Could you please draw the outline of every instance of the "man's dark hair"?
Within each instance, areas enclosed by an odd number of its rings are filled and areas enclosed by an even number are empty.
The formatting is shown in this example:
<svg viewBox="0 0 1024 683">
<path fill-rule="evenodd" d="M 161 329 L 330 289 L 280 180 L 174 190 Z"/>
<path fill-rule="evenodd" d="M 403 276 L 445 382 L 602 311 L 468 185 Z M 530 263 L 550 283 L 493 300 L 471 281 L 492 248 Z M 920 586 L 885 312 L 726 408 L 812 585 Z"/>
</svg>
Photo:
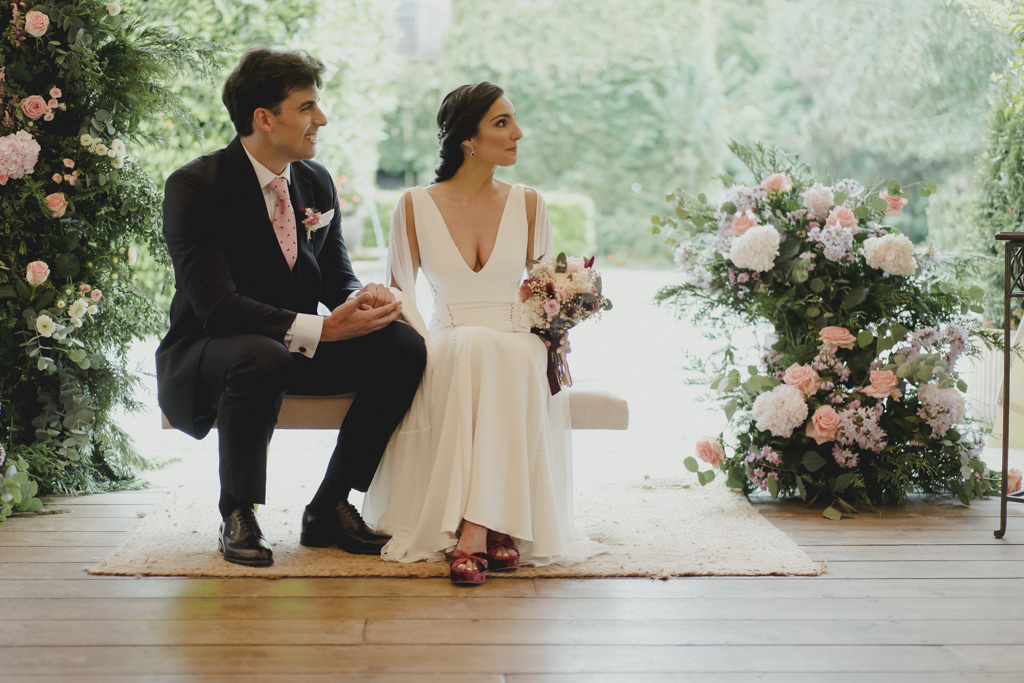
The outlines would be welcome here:
<svg viewBox="0 0 1024 683">
<path fill-rule="evenodd" d="M 228 111 L 236 132 L 243 137 L 253 133 L 252 117 L 257 108 L 265 108 L 279 115 L 281 104 L 293 89 L 322 88 L 322 76 L 325 68 L 322 62 L 304 53 L 276 52 L 264 49 L 255 49 L 246 53 L 226 80 L 222 94 L 222 99 Z"/>
</svg>

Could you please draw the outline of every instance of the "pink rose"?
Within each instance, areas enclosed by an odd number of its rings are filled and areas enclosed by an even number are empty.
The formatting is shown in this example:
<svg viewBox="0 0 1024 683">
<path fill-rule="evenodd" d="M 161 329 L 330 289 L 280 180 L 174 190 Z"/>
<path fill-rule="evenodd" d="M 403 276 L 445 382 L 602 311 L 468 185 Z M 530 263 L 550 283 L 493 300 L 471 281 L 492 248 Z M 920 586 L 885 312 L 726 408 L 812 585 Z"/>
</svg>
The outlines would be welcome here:
<svg viewBox="0 0 1024 683">
<path fill-rule="evenodd" d="M 38 38 L 45 34 L 50 23 L 48 15 L 38 11 L 30 11 L 26 14 L 25 21 L 25 28 L 26 32 L 33 36 Z"/>
<path fill-rule="evenodd" d="M 904 206 L 908 204 L 909 200 L 908 198 L 896 196 L 892 196 L 883 190 L 877 195 L 888 203 L 884 213 L 889 216 L 897 216 L 901 215 Z"/>
<path fill-rule="evenodd" d="M 820 331 L 819 338 L 826 349 L 833 350 L 840 348 L 853 349 L 857 339 L 844 327 L 832 326 L 827 326 Z"/>
<path fill-rule="evenodd" d="M 860 392 L 877 399 L 882 399 L 891 396 L 897 400 L 903 395 L 896 387 L 899 381 L 898 377 L 892 372 L 887 370 L 878 370 L 870 372 L 870 385 L 859 389 Z"/>
<path fill-rule="evenodd" d="M 1007 482 L 1007 492 L 1011 494 L 1020 491 L 1022 487 L 1022 472 L 1018 469 L 1012 469 L 1008 471 Z"/>
<path fill-rule="evenodd" d="M 838 414 L 831 406 L 825 405 L 818 408 L 813 415 L 807 426 L 806 431 L 807 437 L 813 439 L 820 445 L 827 442 L 834 441 L 838 433 L 840 425 L 840 419 Z"/>
<path fill-rule="evenodd" d="M 53 182 L 58 184 L 62 181 L 62 177 L 60 173 L 55 173 L 52 177 Z"/>
<path fill-rule="evenodd" d="M 0 173 L 0 186 L 4 185 L 8 182 L 9 176 L 5 174 Z"/>
<path fill-rule="evenodd" d="M 43 116 L 43 120 L 47 122 L 51 121 L 54 119 L 54 115 L 51 111 L 47 111 L 47 113 Z"/>
<path fill-rule="evenodd" d="M 45 262 L 36 260 L 27 265 L 26 279 L 29 284 L 36 287 L 46 281 L 50 272 L 49 268 Z"/>
<path fill-rule="evenodd" d="M 522 304 L 529 300 L 532 295 L 532 292 L 528 284 L 524 282 L 520 287 L 519 291 Z"/>
<path fill-rule="evenodd" d="M 816 393 L 820 386 L 820 379 L 816 371 L 809 365 L 801 365 L 793 363 L 784 373 L 784 382 L 788 385 L 795 387 L 803 393 L 808 396 Z"/>
<path fill-rule="evenodd" d="M 848 207 L 840 205 L 833 208 L 829 214 L 826 223 L 826 227 L 834 227 L 837 223 L 840 227 L 847 228 L 857 228 L 858 224 L 857 220 L 853 213 Z"/>
<path fill-rule="evenodd" d="M 783 173 L 775 173 L 765 178 L 762 182 L 761 186 L 766 190 L 779 193 L 785 193 L 791 191 L 793 187 L 792 181 Z"/>
<path fill-rule="evenodd" d="M 48 113 L 50 110 L 45 101 L 41 96 L 33 95 L 22 100 L 20 107 L 23 113 L 32 120 L 36 120 Z"/>
<path fill-rule="evenodd" d="M 557 301 L 552 299 L 545 302 L 543 308 L 545 312 L 549 317 L 553 317 L 558 313 L 560 309 L 560 305 Z"/>
<path fill-rule="evenodd" d="M 726 231 L 727 234 L 732 235 L 741 235 L 751 228 L 758 224 L 756 219 L 748 214 L 742 214 L 735 218 L 730 226 Z"/>
<path fill-rule="evenodd" d="M 49 92 L 50 97 L 56 99 L 62 97 L 62 91 L 54 85 Z"/>
<path fill-rule="evenodd" d="M 47 107 L 53 108 L 57 107 L 59 103 L 58 103 L 56 99 L 50 99 L 47 103 Z"/>
<path fill-rule="evenodd" d="M 67 174 L 63 177 L 71 186 L 75 186 L 77 178 L 77 175 Z"/>
<path fill-rule="evenodd" d="M 83 295 L 87 293 L 91 290 L 91 285 L 84 283 L 79 286 L 78 291 L 79 295 Z"/>
<path fill-rule="evenodd" d="M 69 158 L 65 158 L 63 161 L 64 166 L 69 169 L 70 169 L 74 168 L 75 164 L 73 160 Z"/>
<path fill-rule="evenodd" d="M 94 303 L 99 301 L 102 296 L 102 292 L 98 289 L 92 289 L 90 293 L 90 298 Z"/>
<path fill-rule="evenodd" d="M 60 218 L 65 215 L 67 208 L 67 201 L 64 193 L 53 193 L 46 196 L 45 199 L 48 209 L 52 212 L 52 217 L 56 218 Z"/>
<path fill-rule="evenodd" d="M 713 467 L 718 467 L 725 457 L 724 449 L 718 441 L 714 441 L 703 438 L 697 441 L 696 448 L 696 453 L 699 458 Z"/>
</svg>

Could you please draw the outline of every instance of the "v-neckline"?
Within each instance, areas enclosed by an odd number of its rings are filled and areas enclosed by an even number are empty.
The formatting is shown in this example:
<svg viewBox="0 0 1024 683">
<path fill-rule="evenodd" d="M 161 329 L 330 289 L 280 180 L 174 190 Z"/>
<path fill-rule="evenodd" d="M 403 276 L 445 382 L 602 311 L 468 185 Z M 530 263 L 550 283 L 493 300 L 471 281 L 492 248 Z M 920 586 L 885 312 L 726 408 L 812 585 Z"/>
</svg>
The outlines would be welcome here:
<svg viewBox="0 0 1024 683">
<path fill-rule="evenodd" d="M 448 242 L 454 250 L 458 258 L 466 267 L 471 273 L 480 274 L 485 270 L 492 260 L 497 249 L 498 243 L 502 233 L 502 228 L 511 198 L 516 187 L 514 184 L 510 189 L 504 205 L 502 211 L 495 237 L 495 241 L 487 260 L 482 266 L 479 271 L 473 269 L 471 265 L 467 263 L 450 232 L 450 229 L 433 197 L 423 187 L 423 192 L 428 198 L 432 206 L 440 219 L 443 226 L 448 237 Z"/>
</svg>

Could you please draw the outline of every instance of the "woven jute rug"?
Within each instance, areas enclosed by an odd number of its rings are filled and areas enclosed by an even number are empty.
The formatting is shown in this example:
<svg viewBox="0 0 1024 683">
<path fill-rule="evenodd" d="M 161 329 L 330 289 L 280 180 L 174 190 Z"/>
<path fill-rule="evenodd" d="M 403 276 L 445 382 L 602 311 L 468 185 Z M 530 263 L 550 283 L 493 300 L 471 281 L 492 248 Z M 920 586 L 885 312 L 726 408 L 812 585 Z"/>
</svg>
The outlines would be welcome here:
<svg viewBox="0 0 1024 683">
<path fill-rule="evenodd" d="M 815 575 L 822 572 L 787 536 L 769 523 L 738 493 L 715 484 L 704 488 L 683 478 L 658 479 L 644 478 L 630 483 L 589 483 L 576 494 L 576 525 L 592 538 L 608 545 L 611 551 L 576 565 L 523 568 L 513 573 L 493 573 L 505 577 L 664 577 L 695 575 Z M 250 568 L 225 562 L 215 548 L 218 523 L 215 493 L 182 487 L 169 492 L 164 500 L 145 515 L 126 541 L 88 573 L 112 575 L 219 577 L 447 577 L 447 566 L 442 562 L 400 563 L 383 561 L 378 557 L 351 555 L 336 549 L 307 549 L 298 543 L 301 515 L 306 500 L 302 491 L 274 493 L 257 514 L 262 528 L 274 548 L 275 564 L 268 568 Z"/>
</svg>

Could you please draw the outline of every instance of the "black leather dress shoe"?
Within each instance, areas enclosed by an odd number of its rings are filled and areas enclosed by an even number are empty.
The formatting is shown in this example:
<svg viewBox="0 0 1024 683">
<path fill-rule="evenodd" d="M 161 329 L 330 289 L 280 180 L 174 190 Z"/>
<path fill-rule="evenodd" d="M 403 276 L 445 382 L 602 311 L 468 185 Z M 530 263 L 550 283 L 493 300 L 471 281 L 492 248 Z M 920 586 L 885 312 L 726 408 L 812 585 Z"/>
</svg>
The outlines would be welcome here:
<svg viewBox="0 0 1024 683">
<path fill-rule="evenodd" d="M 358 512 L 346 499 L 338 503 L 333 515 L 319 515 L 306 506 L 302 519 L 300 543 L 308 547 L 319 547 L 336 546 L 349 553 L 356 554 L 379 555 L 382 547 L 390 540 L 389 536 L 376 533 L 368 528 Z"/>
<path fill-rule="evenodd" d="M 260 529 L 253 508 L 242 507 L 234 510 L 221 524 L 218 546 L 226 561 L 248 566 L 263 567 L 273 565 L 273 553 L 270 545 Z"/>
</svg>

